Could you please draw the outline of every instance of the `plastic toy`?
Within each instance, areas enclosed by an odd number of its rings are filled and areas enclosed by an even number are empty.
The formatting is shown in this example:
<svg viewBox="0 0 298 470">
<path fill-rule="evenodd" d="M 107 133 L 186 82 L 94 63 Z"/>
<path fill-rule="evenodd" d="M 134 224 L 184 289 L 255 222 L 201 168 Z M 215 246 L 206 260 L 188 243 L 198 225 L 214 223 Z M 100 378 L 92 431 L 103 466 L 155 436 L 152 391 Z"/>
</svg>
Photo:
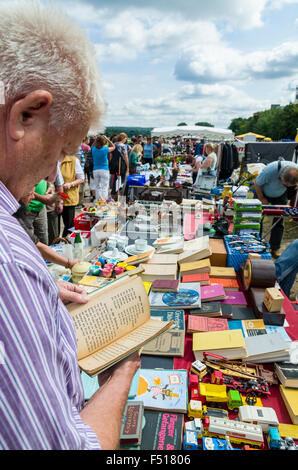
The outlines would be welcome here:
<svg viewBox="0 0 298 470">
<path fill-rule="evenodd" d="M 198 450 L 199 446 L 198 445 L 198 440 L 196 431 L 194 431 L 186 430 L 184 434 L 183 445 L 183 449 L 186 450 Z"/>
<path fill-rule="evenodd" d="M 197 419 L 198 418 L 203 418 L 207 416 L 211 416 L 224 418 L 228 418 L 228 414 L 227 410 L 216 408 L 208 407 L 205 405 L 199 400 L 190 400 L 189 404 L 188 405 L 188 417 L 191 418 Z"/>
<path fill-rule="evenodd" d="M 240 393 L 236 390 L 229 390 L 227 393 L 227 389 L 225 385 L 208 384 L 204 383 L 200 383 L 199 387 L 200 395 L 205 398 L 206 401 L 213 403 L 227 403 L 228 408 L 231 410 L 235 410 L 239 408 L 242 404 L 242 399 Z"/>
<path fill-rule="evenodd" d="M 249 444 L 249 445 L 263 448 L 264 442 L 263 438 L 263 434 L 261 426 L 253 424 L 244 423 L 244 422 L 220 418 L 208 417 L 203 420 L 204 431 L 204 435 L 208 437 L 213 437 L 224 438 L 228 435 L 231 442 L 242 444 Z"/>
<path fill-rule="evenodd" d="M 240 406 L 239 411 L 239 419 L 244 422 L 255 423 L 259 424 L 262 428 L 264 432 L 268 432 L 269 427 L 279 427 L 279 421 L 277 417 L 276 413 L 274 409 L 269 407 L 259 407 L 251 406 L 245 405 L 247 406 Z"/>
</svg>

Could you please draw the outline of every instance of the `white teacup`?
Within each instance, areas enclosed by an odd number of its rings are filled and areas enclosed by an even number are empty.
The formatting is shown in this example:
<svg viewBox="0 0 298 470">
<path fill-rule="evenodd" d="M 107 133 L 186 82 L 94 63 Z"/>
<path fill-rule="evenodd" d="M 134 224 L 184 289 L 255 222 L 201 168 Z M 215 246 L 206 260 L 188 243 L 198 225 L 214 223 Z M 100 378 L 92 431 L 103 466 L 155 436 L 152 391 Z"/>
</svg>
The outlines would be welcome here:
<svg viewBox="0 0 298 470">
<path fill-rule="evenodd" d="M 135 242 L 135 247 L 136 251 L 140 251 L 141 252 L 146 250 L 147 246 L 147 240 L 143 239 L 137 239 Z"/>
</svg>

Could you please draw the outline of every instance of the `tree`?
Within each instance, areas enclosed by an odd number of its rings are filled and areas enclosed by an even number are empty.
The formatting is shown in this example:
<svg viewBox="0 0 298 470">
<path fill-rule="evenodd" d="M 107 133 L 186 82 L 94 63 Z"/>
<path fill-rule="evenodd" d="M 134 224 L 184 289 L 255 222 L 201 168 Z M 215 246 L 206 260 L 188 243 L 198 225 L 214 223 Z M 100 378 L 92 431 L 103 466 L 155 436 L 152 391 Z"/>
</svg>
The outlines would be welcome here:
<svg viewBox="0 0 298 470">
<path fill-rule="evenodd" d="M 198 122 L 194 124 L 197 126 L 209 127 L 213 127 L 215 126 L 207 122 Z"/>
<path fill-rule="evenodd" d="M 240 117 L 233 119 L 229 127 L 237 136 L 245 133 L 251 132 L 263 135 L 269 137 L 273 140 L 289 139 L 294 140 L 296 135 L 296 130 L 298 127 L 298 105 L 292 103 L 283 107 L 273 108 L 260 112 L 255 113 L 250 117 L 245 119 Z"/>
<path fill-rule="evenodd" d="M 180 123 L 176 125 L 178 126 L 187 126 L 187 123 L 183 122 Z"/>
</svg>

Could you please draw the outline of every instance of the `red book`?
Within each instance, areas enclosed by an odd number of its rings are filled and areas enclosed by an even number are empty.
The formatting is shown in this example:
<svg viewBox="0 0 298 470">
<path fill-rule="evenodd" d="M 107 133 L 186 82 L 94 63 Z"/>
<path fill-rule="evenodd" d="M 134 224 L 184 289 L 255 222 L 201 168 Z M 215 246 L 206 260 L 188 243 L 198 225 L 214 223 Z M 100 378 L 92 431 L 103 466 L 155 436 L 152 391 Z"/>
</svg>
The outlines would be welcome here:
<svg viewBox="0 0 298 470">
<path fill-rule="evenodd" d="M 212 278 L 210 284 L 211 285 L 217 284 L 221 284 L 224 288 L 228 289 L 231 291 L 238 291 L 239 289 L 239 285 L 237 280 L 236 279 L 220 278 Z"/>
<path fill-rule="evenodd" d="M 203 302 L 215 300 L 222 300 L 226 298 L 225 291 L 223 286 L 219 284 L 215 284 L 217 285 L 203 286 L 201 288 L 201 301 Z"/>
<path fill-rule="evenodd" d="M 200 316 L 189 315 L 188 319 L 188 323 L 187 332 L 189 333 L 204 332 L 217 331 L 228 330 L 229 328 L 227 319 L 219 318 L 212 318 Z"/>
<path fill-rule="evenodd" d="M 151 286 L 151 291 L 156 292 L 178 292 L 179 285 L 179 281 L 177 280 L 159 279 L 155 279 L 157 280 L 154 280 Z"/>
<path fill-rule="evenodd" d="M 208 285 L 210 284 L 210 278 L 208 273 L 198 273 L 196 274 L 192 274 L 184 275 L 182 278 L 182 282 L 200 282 L 201 286 Z"/>
</svg>

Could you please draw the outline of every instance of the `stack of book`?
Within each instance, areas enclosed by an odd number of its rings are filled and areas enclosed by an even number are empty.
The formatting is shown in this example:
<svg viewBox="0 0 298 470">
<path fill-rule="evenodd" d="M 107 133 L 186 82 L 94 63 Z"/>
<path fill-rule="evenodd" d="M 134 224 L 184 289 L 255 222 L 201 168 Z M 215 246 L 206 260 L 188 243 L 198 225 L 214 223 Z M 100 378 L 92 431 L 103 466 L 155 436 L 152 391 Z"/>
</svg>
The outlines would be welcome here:
<svg viewBox="0 0 298 470">
<path fill-rule="evenodd" d="M 222 331 L 201 332 L 193 334 L 193 352 L 196 360 L 204 360 L 204 352 L 207 352 L 219 355 L 229 359 L 241 359 L 247 357 L 247 351 L 244 337 L 243 336 L 241 330 L 226 330 Z"/>
<path fill-rule="evenodd" d="M 202 236 L 204 237 L 197 238 L 184 242 L 184 247 L 183 252 L 179 255 L 178 260 L 179 264 L 201 260 L 210 257 L 212 253 L 209 242 L 209 236 Z"/>
</svg>

